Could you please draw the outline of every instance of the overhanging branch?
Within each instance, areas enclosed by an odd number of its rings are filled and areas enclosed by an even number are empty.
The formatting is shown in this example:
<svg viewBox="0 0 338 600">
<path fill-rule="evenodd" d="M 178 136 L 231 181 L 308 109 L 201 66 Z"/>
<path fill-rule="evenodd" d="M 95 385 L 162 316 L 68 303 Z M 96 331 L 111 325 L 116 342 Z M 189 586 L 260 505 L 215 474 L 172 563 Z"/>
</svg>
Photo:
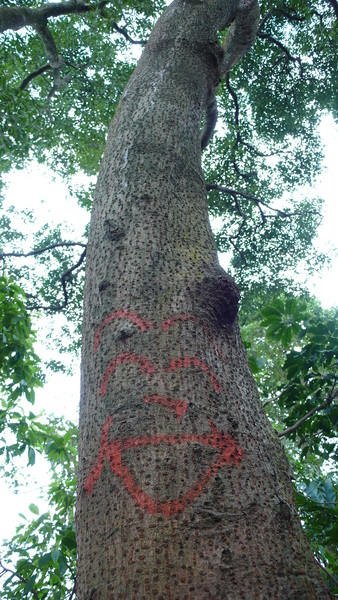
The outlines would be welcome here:
<svg viewBox="0 0 338 600">
<path fill-rule="evenodd" d="M 10 573 L 14 575 L 16 577 L 22 582 L 26 584 L 28 583 L 28 580 L 19 574 L 18 572 L 8 568 L 4 566 L 2 562 L 0 562 L 0 569 L 1 569 L 0 573 L 0 577 L 6 574 L 6 573 Z M 30 590 L 35 600 L 39 600 L 39 597 L 37 593 L 34 589 L 34 588 Z"/>
<path fill-rule="evenodd" d="M 33 250 L 27 253 L 18 253 L 12 252 L 4 253 L 0 253 L 0 259 L 8 257 L 27 257 L 41 254 L 47 251 L 60 247 L 73 247 L 78 246 L 86 248 L 86 244 L 79 242 L 60 242 L 42 248 Z"/>
<path fill-rule="evenodd" d="M 88 4 L 79 0 L 74 1 L 46 4 L 38 8 L 31 8 L 23 6 L 5 6 L 0 8 L 0 34 L 7 30 L 18 30 L 24 27 L 30 26 L 35 27 L 37 23 L 46 23 L 47 19 L 75 13 L 80 13 L 92 11 L 98 8 L 98 6 Z"/>
<path fill-rule="evenodd" d="M 278 437 L 284 437 L 298 429 L 302 423 L 303 423 L 307 420 L 317 412 L 321 410 L 322 410 L 330 405 L 335 397 L 335 395 L 333 394 L 329 396 L 329 397 L 325 402 L 318 406 L 314 408 L 305 415 L 300 419 L 293 425 L 283 431 L 278 433 Z"/>
<path fill-rule="evenodd" d="M 97 4 L 89 4 L 80 0 L 72 0 L 68 2 L 52 3 L 46 4 L 38 8 L 31 8 L 23 6 L 6 6 L 0 8 L 0 34 L 8 30 L 12 30 L 16 31 L 24 27 L 32 27 L 36 32 L 42 41 L 49 64 L 42 67 L 34 71 L 25 78 L 20 86 L 21 90 L 25 89 L 33 78 L 41 74 L 51 68 L 53 73 L 54 84 L 52 89 L 48 96 L 49 101 L 59 88 L 69 82 L 69 76 L 61 77 L 61 69 L 64 64 L 62 56 L 58 53 L 55 41 L 48 27 L 48 19 L 73 14 L 78 14 L 92 12 L 98 9 L 104 17 L 104 7 L 108 4 L 109 0 L 103 0 Z M 145 40 L 133 40 L 124 27 L 120 27 L 114 21 L 113 26 L 115 31 L 124 36 L 126 40 L 132 44 L 146 45 Z"/>
<path fill-rule="evenodd" d="M 22 82 L 19 87 L 20 90 L 24 90 L 29 84 L 32 80 L 48 70 L 52 69 L 51 68 L 50 64 L 48 63 L 32 72 L 27 76 L 25 78 Z"/>
<path fill-rule="evenodd" d="M 145 46 L 147 42 L 144 40 L 135 40 L 131 38 L 127 31 L 125 27 L 119 27 L 115 21 L 113 25 L 114 30 L 118 32 L 120 34 L 124 36 L 127 41 L 134 45 L 140 45 Z"/>
<path fill-rule="evenodd" d="M 298 57 L 293 56 L 285 45 L 281 43 L 278 39 L 274 38 L 272 35 L 263 33 L 258 33 L 257 36 L 261 39 L 265 39 L 269 41 L 280 49 L 282 50 L 288 61 L 293 62 L 298 64 L 300 72 L 301 77 L 303 73 L 303 66 L 300 58 Z"/>
<path fill-rule="evenodd" d="M 56 305 L 41 305 L 27 306 L 27 310 L 44 310 L 48 311 L 59 312 L 66 308 L 68 304 L 69 298 L 67 287 L 67 283 L 71 280 L 71 275 L 74 271 L 78 269 L 84 261 L 86 254 L 86 247 L 80 257 L 77 263 L 68 269 L 63 274 L 61 278 L 62 289 L 63 291 L 64 299 L 63 303 Z"/>
<path fill-rule="evenodd" d="M 6 257 L 23 258 L 39 255 L 56 248 L 67 247 L 80 247 L 84 249 L 77 263 L 64 272 L 61 277 L 61 282 L 64 300 L 61 304 L 51 305 L 37 305 L 27 306 L 27 310 L 47 310 L 55 312 L 59 312 L 66 308 L 68 304 L 69 298 L 67 286 L 71 281 L 71 274 L 81 266 L 85 259 L 87 246 L 85 243 L 77 242 L 59 242 L 42 248 L 36 249 L 26 253 L 20 252 L 21 253 L 14 252 L 0 253 L 0 259 L 5 259 Z"/>
<path fill-rule="evenodd" d="M 260 199 L 246 192 L 240 191 L 215 184 L 206 183 L 206 187 L 207 191 L 215 190 L 224 193 L 228 194 L 232 196 L 240 196 L 244 198 L 254 202 L 259 209 L 259 204 L 274 212 L 279 216 L 283 218 L 289 218 L 297 215 L 300 213 L 289 213 L 272 207 L 268 204 Z"/>
</svg>

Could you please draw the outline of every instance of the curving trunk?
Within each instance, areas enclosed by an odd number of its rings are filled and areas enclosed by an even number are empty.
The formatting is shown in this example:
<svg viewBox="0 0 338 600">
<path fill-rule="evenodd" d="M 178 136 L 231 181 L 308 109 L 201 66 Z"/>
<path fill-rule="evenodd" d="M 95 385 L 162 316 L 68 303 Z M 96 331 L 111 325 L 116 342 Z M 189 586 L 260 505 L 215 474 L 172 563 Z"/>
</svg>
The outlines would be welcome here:
<svg viewBox="0 0 338 600">
<path fill-rule="evenodd" d="M 208 218 L 206 192 L 201 166 L 200 123 L 221 77 L 251 40 L 257 17 L 257 8 L 219 0 L 191 1 L 175 0 L 158 21 L 122 98 L 110 129 L 94 201 L 88 249 L 83 332 L 83 352 L 77 528 L 79 558 L 77 592 L 78 600 L 146 599 L 317 599 L 328 598 L 297 517 L 289 470 L 282 448 L 262 409 L 240 336 L 237 320 L 238 289 L 232 279 L 220 268 Z M 224 51 L 217 42 L 217 33 L 236 18 Z"/>
</svg>

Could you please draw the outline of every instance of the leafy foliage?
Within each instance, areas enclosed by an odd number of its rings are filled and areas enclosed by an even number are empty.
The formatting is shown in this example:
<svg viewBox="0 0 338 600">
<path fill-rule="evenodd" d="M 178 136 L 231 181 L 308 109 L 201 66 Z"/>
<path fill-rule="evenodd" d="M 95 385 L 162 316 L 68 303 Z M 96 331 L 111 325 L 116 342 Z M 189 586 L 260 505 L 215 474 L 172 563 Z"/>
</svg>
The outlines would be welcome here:
<svg viewBox="0 0 338 600">
<path fill-rule="evenodd" d="M 209 192 L 209 207 L 213 216 L 223 216 L 224 224 L 216 236 L 219 249 L 224 252 L 232 251 L 231 271 L 242 290 L 245 302 L 261 294 L 268 287 L 280 292 L 286 289 L 297 291 L 295 275 L 300 267 L 310 272 L 325 261 L 325 257 L 315 252 L 313 245 L 320 219 L 322 200 L 314 196 L 312 188 L 321 165 L 322 153 L 318 124 L 324 111 L 329 111 L 337 118 L 337 96 L 333 90 L 337 84 L 337 22 L 330 3 L 311 1 L 265 2 L 260 3 L 262 20 L 254 47 L 232 71 L 229 76 L 220 86 L 217 98 L 221 117 L 221 125 L 204 159 L 204 168 L 207 181 L 220 187 Z M 299 190 L 308 185 L 305 197 Z"/>
<path fill-rule="evenodd" d="M 16 534 L 8 544 L 0 565 L 0 575 L 4 577 L 3 590 L 3 598 L 18 599 L 29 597 L 41 599 L 59 599 L 74 596 L 75 587 L 76 547 L 74 514 L 75 508 L 75 491 L 76 485 L 75 472 L 77 448 L 71 444 L 76 440 L 76 431 L 72 425 L 65 436 L 65 446 L 63 451 L 58 447 L 58 468 L 54 469 L 53 480 L 49 487 L 48 494 L 49 511 L 41 514 L 37 505 L 32 503 L 29 507 L 34 519 L 21 515 L 22 522 L 17 528 Z"/>
<path fill-rule="evenodd" d="M 331 478 L 318 478 L 312 481 L 306 480 L 299 484 L 296 494 L 296 498 L 300 514 L 304 524 L 305 530 L 309 538 L 316 557 L 320 564 L 324 564 L 327 572 L 337 579 L 336 583 L 332 585 L 332 578 L 330 582 L 330 586 L 332 593 L 337 593 L 338 587 L 337 549 L 338 529 L 337 531 L 338 515 L 338 509 L 337 494 L 338 490 L 337 481 L 333 482 Z"/>
<path fill-rule="evenodd" d="M 40 369 L 40 362 L 33 348 L 35 336 L 26 308 L 24 291 L 10 278 L 3 274 L 0 278 L 0 387 L 1 401 L 0 424 L 1 443 L 0 452 L 6 454 L 7 460 L 13 455 L 20 455 L 27 450 L 28 456 L 28 464 L 35 464 L 36 427 L 34 423 L 35 417 L 31 411 L 27 417 L 19 402 L 23 396 L 30 404 L 34 404 L 35 396 L 35 388 L 41 386 L 43 380 Z M 6 430 L 15 436 L 14 444 L 7 444 L 5 434 Z"/>
<path fill-rule="evenodd" d="M 81 169 L 88 174 L 96 174 L 103 151 L 108 126 L 120 96 L 132 72 L 134 62 L 127 51 L 127 58 L 121 59 L 121 53 L 126 51 L 128 44 L 125 38 L 114 30 L 114 24 L 119 22 L 121 28 L 128 24 L 128 34 L 136 39 L 146 39 L 154 23 L 154 19 L 163 8 L 163 1 L 151 1 L 140 2 L 126 1 L 109 2 L 105 8 L 99 9 L 99 3 L 92 2 L 90 11 L 86 13 L 65 15 L 50 22 L 49 27 L 64 61 L 62 76 L 65 82 L 57 94 L 50 95 L 53 85 L 52 70 L 48 70 L 36 77 L 22 90 L 21 85 L 29 74 L 35 72 L 46 63 L 42 42 L 34 30 L 7 31 L 3 35 L 0 51 L 0 61 L 2 68 L 0 83 L 1 112 L 0 120 L 3 133 L 2 143 L 3 155 L 0 164 L 0 171 L 23 165 L 27 159 L 35 158 L 40 162 L 48 163 L 67 176 Z M 36 8 L 42 3 L 30 0 L 23 0 L 19 5 Z M 6 3 L 15 6 L 17 1 Z"/>
<path fill-rule="evenodd" d="M 243 337 L 248 350 L 250 363 L 253 370 L 266 411 L 284 444 L 294 474 L 296 498 L 305 529 L 319 562 L 338 580 L 337 547 L 337 503 L 338 481 L 336 472 L 329 473 L 337 459 L 338 376 L 337 369 L 338 341 L 338 313 L 336 309 L 324 310 L 316 300 L 305 297 L 282 296 L 276 298 L 256 315 L 256 320 L 242 328 Z M 338 585 L 329 580 L 331 591 L 336 593 Z"/>
</svg>

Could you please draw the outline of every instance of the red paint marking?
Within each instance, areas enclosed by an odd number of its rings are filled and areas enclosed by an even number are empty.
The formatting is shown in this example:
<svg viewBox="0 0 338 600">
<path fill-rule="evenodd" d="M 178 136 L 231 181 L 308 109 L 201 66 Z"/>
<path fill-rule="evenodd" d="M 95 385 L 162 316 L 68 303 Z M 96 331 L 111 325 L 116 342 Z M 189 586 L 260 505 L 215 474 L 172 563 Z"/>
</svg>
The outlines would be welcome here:
<svg viewBox="0 0 338 600">
<path fill-rule="evenodd" d="M 99 457 L 97 463 L 88 475 L 84 486 L 88 495 L 92 492 L 95 485 L 100 476 L 105 458 L 109 460 L 112 471 L 120 478 L 124 486 L 137 505 L 152 515 L 161 513 L 168 518 L 181 512 L 202 493 L 205 487 L 216 474 L 221 467 L 228 463 L 233 462 L 236 466 L 243 457 L 243 451 L 234 439 L 222 432 L 210 421 L 211 434 L 171 434 L 167 435 L 161 434 L 150 436 L 128 438 L 120 440 L 107 440 L 108 432 L 113 417 L 109 417 L 103 427 L 99 450 Z M 169 445 L 175 445 L 191 443 L 198 443 L 219 451 L 216 459 L 200 477 L 192 487 L 178 498 L 162 502 L 152 498 L 138 486 L 129 470 L 122 463 L 122 452 L 128 449 L 149 445 L 156 446 L 162 443 Z"/>
<path fill-rule="evenodd" d="M 164 332 L 165 331 L 166 332 L 170 327 L 175 325 L 178 321 L 191 320 L 192 320 L 199 323 L 203 323 L 203 322 L 200 318 L 193 315 L 187 314 L 182 314 L 180 315 L 176 315 L 172 317 L 163 320 L 161 325 Z"/>
<path fill-rule="evenodd" d="M 232 461 L 237 466 L 243 455 L 241 448 L 233 438 L 224 434 L 210 421 L 211 434 L 162 434 L 108 441 L 108 432 L 113 418 L 109 416 L 102 430 L 97 463 L 89 473 L 85 483 L 85 490 L 90 494 L 99 478 L 106 459 L 108 459 L 112 470 L 121 480 L 124 486 L 137 505 L 151 514 L 161 513 L 168 518 L 183 511 L 186 507 L 202 493 L 205 487 L 221 467 Z M 137 484 L 128 468 L 122 464 L 122 452 L 132 448 L 143 447 L 149 445 L 156 446 L 160 444 L 177 445 L 195 443 L 211 447 L 217 451 L 217 456 L 215 460 L 198 479 L 192 487 L 178 498 L 172 499 L 165 502 L 161 502 L 152 498 Z M 124 352 L 116 356 L 108 365 L 104 373 L 99 390 L 101 397 L 106 393 L 109 380 L 111 375 L 120 364 L 132 363 L 137 365 L 145 376 L 153 375 L 157 369 L 153 363 L 142 355 L 129 352 Z M 125 318 L 136 324 L 142 332 L 153 328 L 153 324 L 149 321 L 138 316 L 135 312 L 126 309 L 114 311 L 106 317 L 97 330 L 94 341 L 94 350 L 98 350 L 103 329 L 116 318 Z M 209 376 L 212 386 L 216 392 L 220 392 L 222 388 L 215 375 L 204 361 L 196 357 L 187 357 L 175 358 L 162 371 L 168 372 L 187 367 L 196 367 Z M 143 397 L 145 403 L 153 402 L 174 411 L 178 419 L 188 410 L 188 403 L 184 401 L 154 394 Z M 192 320 L 200 324 L 207 333 L 217 354 L 225 359 L 217 348 L 213 337 L 207 326 L 200 318 L 187 314 L 181 314 L 162 321 L 162 328 L 165 332 L 179 320 Z"/>
<path fill-rule="evenodd" d="M 183 400 L 171 399 L 165 396 L 155 395 L 150 395 L 143 398 L 144 402 L 149 403 L 153 402 L 159 404 L 176 412 L 176 417 L 179 419 L 187 410 L 189 406 L 187 402 Z"/>
<path fill-rule="evenodd" d="M 121 353 L 114 358 L 108 365 L 103 376 L 99 392 L 102 397 L 106 392 L 109 379 L 111 375 L 118 365 L 122 364 L 131 363 L 137 364 L 144 375 L 150 375 L 156 372 L 156 367 L 147 359 L 141 355 L 133 353 Z M 183 358 L 176 358 L 172 359 L 169 365 L 162 370 L 166 372 L 174 371 L 183 367 L 197 367 L 209 375 L 212 385 L 216 392 L 220 392 L 222 388 L 214 374 L 204 361 L 196 357 L 185 357 Z"/>
<path fill-rule="evenodd" d="M 191 320 L 201 325 L 207 334 L 214 349 L 216 353 L 221 359 L 225 361 L 226 357 L 218 348 L 215 341 L 214 337 L 210 331 L 209 327 L 207 326 L 201 318 L 193 315 L 187 314 L 180 314 L 163 320 L 161 324 L 163 331 L 167 331 L 171 327 L 173 326 L 179 321 Z"/>
<path fill-rule="evenodd" d="M 187 367 L 197 367 L 208 374 L 210 378 L 211 383 L 213 387 L 216 392 L 221 392 L 222 388 L 216 377 L 209 367 L 207 366 L 205 362 L 200 359 L 196 357 L 184 357 L 183 359 L 179 358 L 175 358 L 171 360 L 169 366 L 165 367 L 163 371 L 174 371 L 180 368 Z"/>
<path fill-rule="evenodd" d="M 133 311 L 126 309 L 121 310 L 117 310 L 112 312 L 106 317 L 98 328 L 95 335 L 94 342 L 94 351 L 97 351 L 99 346 L 101 337 L 104 327 L 111 323 L 115 318 L 123 318 L 128 320 L 136 324 L 140 328 L 142 332 L 153 328 L 153 324 L 149 321 L 139 316 Z"/>
<path fill-rule="evenodd" d="M 156 370 L 153 364 L 147 359 L 141 355 L 136 354 L 132 353 L 121 353 L 114 358 L 108 365 L 104 373 L 100 387 L 100 395 L 103 396 L 106 392 L 109 379 L 113 371 L 121 364 L 133 363 L 139 366 L 140 370 L 147 375 L 153 374 Z"/>
<path fill-rule="evenodd" d="M 92 491 L 96 482 L 99 478 L 105 459 L 107 455 L 107 449 L 109 448 L 108 437 L 108 432 L 112 421 L 112 417 L 110 415 L 103 427 L 101 437 L 99 449 L 99 455 L 97 463 L 94 469 L 92 469 L 88 476 L 85 483 L 85 488 L 88 493 Z"/>
</svg>

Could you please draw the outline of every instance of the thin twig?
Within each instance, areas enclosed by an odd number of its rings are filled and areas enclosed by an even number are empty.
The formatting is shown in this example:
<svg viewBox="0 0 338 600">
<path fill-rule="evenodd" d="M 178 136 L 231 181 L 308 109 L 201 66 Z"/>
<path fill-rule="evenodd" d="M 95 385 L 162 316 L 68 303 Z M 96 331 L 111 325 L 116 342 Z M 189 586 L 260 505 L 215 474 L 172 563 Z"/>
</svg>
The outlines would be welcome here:
<svg viewBox="0 0 338 600">
<path fill-rule="evenodd" d="M 62 242 L 56 243 L 46 247 L 39 249 L 33 250 L 27 253 L 0 253 L 0 259 L 3 259 L 5 257 L 27 257 L 41 254 L 49 250 L 59 247 L 73 247 L 78 246 L 86 248 L 86 244 L 79 242 Z"/>
<path fill-rule="evenodd" d="M 238 212 L 238 214 L 244 218 L 247 216 L 243 213 L 238 200 L 237 195 L 238 194 L 232 194 L 232 196 L 234 200 L 237 212 Z"/>
<path fill-rule="evenodd" d="M 208 191 L 213 190 L 219 191 L 231 195 L 238 195 L 249 200 L 254 202 L 258 208 L 260 204 L 264 206 L 270 210 L 277 213 L 281 217 L 285 218 L 292 217 L 298 213 L 288 213 L 272 207 L 268 204 L 256 197 L 248 193 L 236 190 L 215 184 L 211 184 L 207 183 L 206 188 Z M 267 217 L 264 215 L 265 219 Z"/>
<path fill-rule="evenodd" d="M 24 90 L 29 84 L 32 80 L 51 68 L 50 64 L 49 63 L 44 65 L 36 70 L 32 72 L 24 79 L 19 87 L 20 90 Z"/>
<path fill-rule="evenodd" d="M 133 40 L 128 33 L 125 27 L 122 28 L 118 26 L 116 22 L 114 22 L 113 25 L 114 30 L 116 31 L 125 37 L 126 40 L 132 44 L 136 45 L 140 45 L 145 46 L 147 42 L 144 40 Z"/>
<path fill-rule="evenodd" d="M 283 150 L 267 153 L 262 152 L 256 149 L 253 145 L 246 141 L 245 142 L 241 136 L 240 137 L 240 141 L 242 145 L 247 147 L 250 150 L 257 156 L 258 156 L 262 158 L 266 158 L 282 154 L 286 154 L 287 152 Z"/>
<path fill-rule="evenodd" d="M 76 589 L 76 579 L 71 593 L 69 597 L 69 600 L 73 600 L 72 599 L 74 596 Z"/>
<path fill-rule="evenodd" d="M 70 277 L 71 273 L 80 267 L 84 260 L 86 255 L 86 247 L 80 257 L 77 263 L 70 268 L 65 272 L 63 274 L 61 278 L 61 282 L 64 296 L 64 303 L 57 305 L 52 305 L 48 306 L 44 305 L 31 306 L 27 306 L 27 310 L 47 310 L 51 311 L 58 312 L 62 310 L 67 307 L 69 298 L 67 288 L 67 280 Z"/>
<path fill-rule="evenodd" d="M 240 235 L 245 223 L 245 216 L 238 230 L 237 234 L 233 235 L 234 236 L 229 236 L 229 240 L 232 245 L 234 248 L 240 255 L 245 266 L 247 266 L 247 263 L 244 255 L 241 250 L 233 240 L 237 239 Z"/>
<path fill-rule="evenodd" d="M 230 83 L 230 78 L 229 73 L 227 73 L 225 79 L 227 89 L 232 98 L 235 105 L 235 120 L 236 138 L 234 143 L 232 146 L 232 150 L 236 149 L 239 143 L 242 143 L 242 140 L 240 132 L 239 117 L 239 110 L 240 112 L 239 106 L 238 97 L 235 91 L 232 87 Z M 242 173 L 239 168 L 234 157 L 232 157 L 232 162 L 234 169 L 238 176 L 242 177 L 245 179 L 250 179 L 253 175 L 253 177 L 257 178 L 257 172 L 246 173 Z"/>
<path fill-rule="evenodd" d="M 291 433 L 297 429 L 298 429 L 300 425 L 312 416 L 317 412 L 324 409 L 325 408 L 330 405 L 335 397 L 334 395 L 330 395 L 328 399 L 325 402 L 318 406 L 314 408 L 305 415 L 300 419 L 293 425 L 283 431 L 278 433 L 278 437 L 283 437 Z"/>
<path fill-rule="evenodd" d="M 273 402 L 279 399 L 279 396 L 277 396 L 272 398 L 271 398 L 267 400 L 263 403 L 263 407 L 264 407 Z"/>
<path fill-rule="evenodd" d="M 300 58 L 298 57 L 294 57 L 284 45 L 278 40 L 269 34 L 262 33 L 258 33 L 258 37 L 262 39 L 266 39 L 281 49 L 286 56 L 289 61 L 296 63 L 299 65 L 300 73 L 301 77 L 303 74 L 303 66 Z"/>
<path fill-rule="evenodd" d="M 338 579 L 335 578 L 320 562 L 316 557 L 314 559 L 315 561 L 322 570 L 333 580 L 336 585 L 338 585 Z"/>
<path fill-rule="evenodd" d="M 28 583 L 28 580 L 20 575 L 15 571 L 4 566 L 2 562 L 0 560 L 0 566 L 4 573 L 9 572 L 7 573 L 11 573 L 14 575 L 21 581 L 26 584 Z M 39 596 L 38 595 L 34 589 L 32 589 L 30 590 L 36 600 L 39 600 Z M 2 572 L 1 575 L 3 574 Z"/>
</svg>

